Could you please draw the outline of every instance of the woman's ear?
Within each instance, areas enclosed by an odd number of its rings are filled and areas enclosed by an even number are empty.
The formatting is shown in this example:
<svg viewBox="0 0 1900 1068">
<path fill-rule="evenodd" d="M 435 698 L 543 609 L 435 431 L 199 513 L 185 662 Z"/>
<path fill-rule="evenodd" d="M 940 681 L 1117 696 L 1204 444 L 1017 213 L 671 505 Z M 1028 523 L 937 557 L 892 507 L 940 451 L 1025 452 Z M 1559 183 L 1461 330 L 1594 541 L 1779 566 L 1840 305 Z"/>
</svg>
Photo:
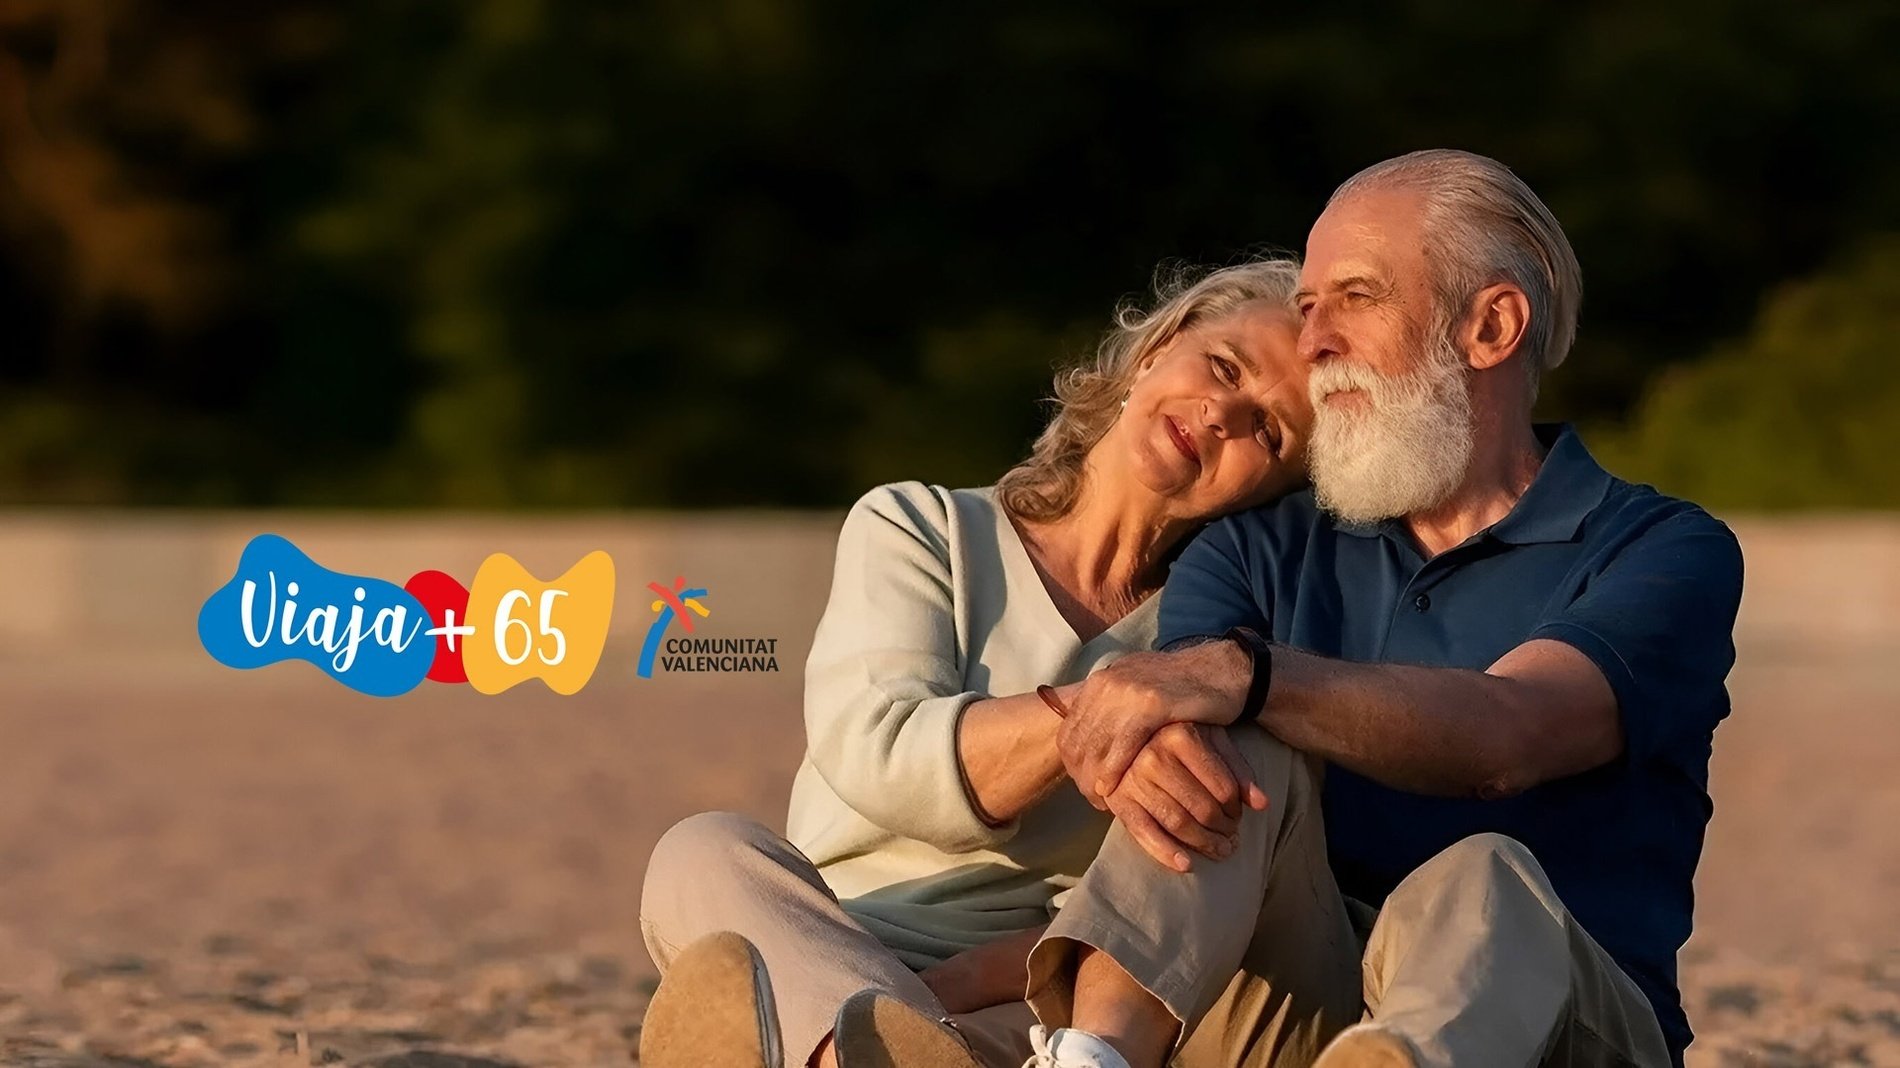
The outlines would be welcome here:
<svg viewBox="0 0 1900 1068">
<path fill-rule="evenodd" d="M 1148 351 L 1137 363 L 1132 381 L 1138 381 L 1149 373 L 1162 355 L 1171 345 L 1174 338 L 1170 337 L 1151 347 Z"/>
</svg>

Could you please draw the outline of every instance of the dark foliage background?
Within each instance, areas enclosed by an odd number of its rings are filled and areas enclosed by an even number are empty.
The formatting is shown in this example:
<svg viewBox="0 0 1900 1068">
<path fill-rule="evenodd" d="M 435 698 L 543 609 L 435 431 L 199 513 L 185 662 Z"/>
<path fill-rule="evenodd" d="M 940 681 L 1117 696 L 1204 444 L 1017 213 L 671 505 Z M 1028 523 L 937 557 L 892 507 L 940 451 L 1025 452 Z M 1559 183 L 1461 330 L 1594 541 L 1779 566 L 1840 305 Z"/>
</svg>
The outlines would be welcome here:
<svg viewBox="0 0 1900 1068">
<path fill-rule="evenodd" d="M 1025 448 L 1054 364 L 1087 350 L 1119 297 L 1140 292 L 1161 260 L 1222 261 L 1264 244 L 1297 249 L 1330 188 L 1366 163 L 1420 146 L 1462 146 L 1506 160 L 1544 196 L 1571 233 L 1587 274 L 1585 322 L 1576 354 L 1546 385 L 1545 412 L 1586 423 L 1615 467 L 1726 507 L 1900 506 L 1900 462 L 1885 442 L 1900 417 L 1900 374 L 1890 353 L 1900 317 L 1900 11 L 1890 3 L 1681 2 L 1530 5 L 1502 0 L 1335 5 L 979 4 L 678 0 L 638 3 L 369 0 L 232 5 L 199 0 L 10 0 L 0 18 L 0 502 L 356 506 L 838 505 L 879 480 L 986 483 Z"/>
</svg>

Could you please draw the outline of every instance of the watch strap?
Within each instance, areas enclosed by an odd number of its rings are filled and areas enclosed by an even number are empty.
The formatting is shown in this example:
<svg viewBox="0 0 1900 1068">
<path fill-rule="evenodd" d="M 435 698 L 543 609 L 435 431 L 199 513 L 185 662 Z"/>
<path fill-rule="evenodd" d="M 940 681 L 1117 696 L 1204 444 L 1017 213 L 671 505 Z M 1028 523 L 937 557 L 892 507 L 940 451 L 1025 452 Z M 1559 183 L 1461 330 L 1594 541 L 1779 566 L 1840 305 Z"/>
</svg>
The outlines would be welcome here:
<svg viewBox="0 0 1900 1068">
<path fill-rule="evenodd" d="M 1232 723 L 1236 724 L 1253 719 L 1264 707 L 1272 679 L 1272 645 L 1254 629 L 1245 627 L 1234 627 L 1223 633 L 1223 639 L 1235 641 L 1248 653 L 1251 663 L 1251 673 L 1249 687 L 1240 712 Z"/>
</svg>

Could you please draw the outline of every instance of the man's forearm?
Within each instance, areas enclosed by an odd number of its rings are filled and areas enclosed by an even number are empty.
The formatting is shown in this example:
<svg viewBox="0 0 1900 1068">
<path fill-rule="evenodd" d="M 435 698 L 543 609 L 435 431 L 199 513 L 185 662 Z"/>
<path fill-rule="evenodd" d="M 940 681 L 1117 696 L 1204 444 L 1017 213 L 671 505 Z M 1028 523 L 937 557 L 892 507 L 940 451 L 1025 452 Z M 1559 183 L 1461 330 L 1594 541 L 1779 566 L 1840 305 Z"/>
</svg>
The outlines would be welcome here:
<svg viewBox="0 0 1900 1068">
<path fill-rule="evenodd" d="M 1618 699 L 1603 671 L 1585 653 L 1559 640 L 1534 638 L 1510 650 L 1484 671 L 1336 661 L 1281 645 L 1271 646 L 1260 659 L 1241 641 L 1214 639 L 1164 653 L 1129 655 L 1088 679 L 1080 710 L 1062 723 L 1059 739 L 1065 766 L 1092 802 L 1114 791 L 1145 744 L 1168 722 L 1185 721 L 1224 726 L 1250 716 L 1292 747 L 1406 792 L 1447 796 L 1501 797 L 1617 759 L 1625 746 Z M 1270 664 L 1264 708 L 1247 708 L 1257 669 Z"/>
<path fill-rule="evenodd" d="M 1548 776 L 1528 755 L 1536 749 L 1527 735 L 1538 730 L 1536 696 L 1512 680 L 1479 671 L 1391 664 L 1367 664 L 1333 660 L 1281 645 L 1273 649 L 1273 682 L 1259 722 L 1283 742 L 1394 788 L 1427 795 L 1497 797 L 1513 795 Z"/>
</svg>

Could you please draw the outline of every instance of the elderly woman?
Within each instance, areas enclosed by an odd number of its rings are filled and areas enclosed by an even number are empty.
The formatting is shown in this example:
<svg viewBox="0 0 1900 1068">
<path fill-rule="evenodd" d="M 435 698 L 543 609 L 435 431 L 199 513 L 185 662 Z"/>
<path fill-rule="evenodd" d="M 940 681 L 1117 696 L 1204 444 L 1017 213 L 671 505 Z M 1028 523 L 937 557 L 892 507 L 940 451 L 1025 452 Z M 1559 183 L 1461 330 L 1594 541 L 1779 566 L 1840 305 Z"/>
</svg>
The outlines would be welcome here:
<svg viewBox="0 0 1900 1068">
<path fill-rule="evenodd" d="M 732 813 L 699 814 L 672 828 L 654 852 L 642 898 L 643 937 L 664 975 L 643 1027 L 641 1062 L 649 1068 L 750 1068 L 854 1063 L 840 1011 L 864 990 L 952 1025 L 982 1063 L 1013 1066 L 1031 1054 L 1032 1015 L 1024 1004 L 1024 958 L 1041 930 L 1097 854 L 1113 817 L 1156 860 L 1186 872 L 1192 853 L 1215 860 L 1231 853 L 1243 804 L 1262 809 L 1267 800 L 1224 730 L 1165 731 L 1101 813 L 1067 789 L 1056 737 L 1063 697 L 1091 672 L 1154 639 L 1158 597 L 1171 557 L 1209 519 L 1270 500 L 1304 481 L 1303 445 L 1313 418 L 1296 345 L 1296 262 L 1265 258 L 1164 287 L 1151 311 L 1124 309 L 1091 362 L 1057 379 L 1059 410 L 1026 459 L 989 488 L 948 490 L 915 482 L 878 487 L 855 504 L 842 526 L 832 590 L 808 660 L 805 708 L 809 744 L 793 790 L 786 838 Z"/>
</svg>

